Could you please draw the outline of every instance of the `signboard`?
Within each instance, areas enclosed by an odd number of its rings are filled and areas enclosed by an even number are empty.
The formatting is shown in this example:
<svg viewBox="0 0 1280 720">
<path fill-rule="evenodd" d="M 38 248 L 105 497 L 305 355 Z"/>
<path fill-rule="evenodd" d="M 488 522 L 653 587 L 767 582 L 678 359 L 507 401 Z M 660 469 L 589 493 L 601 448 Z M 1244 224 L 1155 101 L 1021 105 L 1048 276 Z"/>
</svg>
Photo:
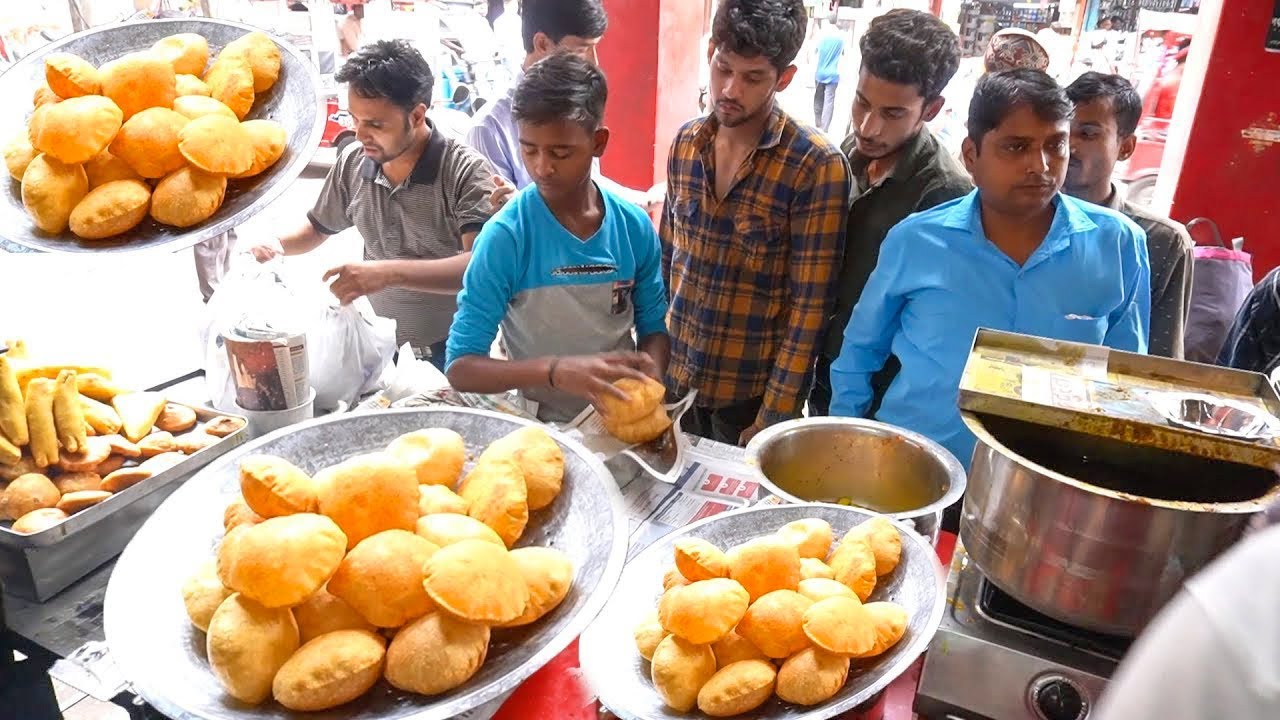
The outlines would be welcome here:
<svg viewBox="0 0 1280 720">
<path fill-rule="evenodd" d="M 1272 17 L 1270 21 L 1264 47 L 1267 52 L 1280 52 L 1280 0 L 1276 0 Z"/>
</svg>

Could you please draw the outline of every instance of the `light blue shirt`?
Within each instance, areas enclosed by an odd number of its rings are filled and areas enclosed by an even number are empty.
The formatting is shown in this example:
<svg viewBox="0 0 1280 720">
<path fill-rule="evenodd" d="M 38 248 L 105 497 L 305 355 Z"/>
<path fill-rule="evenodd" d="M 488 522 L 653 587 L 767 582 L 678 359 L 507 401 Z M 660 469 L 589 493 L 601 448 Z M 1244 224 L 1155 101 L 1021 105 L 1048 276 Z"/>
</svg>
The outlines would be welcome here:
<svg viewBox="0 0 1280 720">
<path fill-rule="evenodd" d="M 872 402 L 871 375 L 880 370 L 891 352 L 903 366 L 887 391 L 875 419 L 922 433 L 945 447 L 967 466 L 976 440 L 962 423 L 957 405 L 959 384 L 977 328 L 991 328 L 1146 353 L 1149 328 L 1150 273 L 1144 231 L 1119 213 L 1059 194 L 1055 200 L 1056 212 L 1047 236 L 1023 266 L 1018 265 L 987 239 L 981 221 L 977 189 L 966 196 L 909 217 L 891 229 L 882 246 L 879 259 L 846 328 L 841 354 L 831 367 L 832 415 L 863 416 Z"/>
<path fill-rule="evenodd" d="M 844 52 L 846 39 L 844 32 L 833 26 L 829 26 L 820 39 L 817 50 L 817 61 L 815 75 L 815 82 L 827 84 L 838 82 L 840 75 L 839 71 L 840 61 Z"/>
</svg>

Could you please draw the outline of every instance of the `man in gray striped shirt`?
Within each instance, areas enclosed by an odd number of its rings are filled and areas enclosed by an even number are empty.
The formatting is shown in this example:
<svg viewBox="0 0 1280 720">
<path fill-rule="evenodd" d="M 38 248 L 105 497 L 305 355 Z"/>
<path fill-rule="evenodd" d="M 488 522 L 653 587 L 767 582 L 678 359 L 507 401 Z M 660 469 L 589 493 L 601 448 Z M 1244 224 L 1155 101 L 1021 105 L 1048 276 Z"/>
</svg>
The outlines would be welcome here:
<svg viewBox="0 0 1280 720">
<path fill-rule="evenodd" d="M 323 275 L 343 304 L 367 294 L 379 314 L 397 320 L 397 343 L 406 343 L 438 365 L 444 364 L 444 346 L 474 239 L 491 214 L 489 195 L 494 187 L 492 171 L 480 153 L 437 132 L 426 115 L 434 78 L 423 56 L 405 41 L 380 41 L 362 47 L 341 69 L 336 80 L 349 85 L 349 108 L 356 125 L 356 142 L 340 154 L 305 225 L 253 250 L 258 260 L 309 252 L 332 235 L 354 226 L 364 240 L 364 260 L 335 267 Z"/>
</svg>

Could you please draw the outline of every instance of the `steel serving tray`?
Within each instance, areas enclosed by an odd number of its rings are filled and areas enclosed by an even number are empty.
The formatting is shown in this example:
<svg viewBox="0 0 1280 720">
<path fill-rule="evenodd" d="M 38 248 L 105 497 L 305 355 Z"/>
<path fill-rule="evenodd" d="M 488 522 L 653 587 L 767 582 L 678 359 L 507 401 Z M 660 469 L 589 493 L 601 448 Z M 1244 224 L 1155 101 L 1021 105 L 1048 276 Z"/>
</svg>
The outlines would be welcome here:
<svg viewBox="0 0 1280 720">
<path fill-rule="evenodd" d="M 16 533 L 4 526 L 0 526 L 0 574 L 4 579 L 5 591 L 29 600 L 43 602 L 121 552 L 140 526 L 186 477 L 245 440 L 247 428 L 242 428 L 174 465 L 45 530 L 29 535 Z M 238 416 L 192 405 L 200 425 L 215 418 L 228 416 L 243 419 Z"/>
<path fill-rule="evenodd" d="M 719 514 L 675 531 L 655 541 L 628 563 L 611 599 L 581 638 L 579 648 L 581 667 L 603 705 L 624 720 L 676 720 L 707 717 L 699 712 L 678 713 L 665 706 L 650 680 L 650 664 L 637 653 L 633 629 L 658 606 L 665 572 L 672 567 L 675 541 L 687 537 L 703 538 L 724 549 L 771 533 L 791 521 L 813 517 L 827 520 L 839 536 L 876 514 L 856 508 L 821 504 L 803 504 L 751 508 Z M 902 640 L 881 657 L 866 661 L 853 661 L 845 687 L 832 699 L 816 707 L 793 706 L 774 697 L 750 716 L 792 720 L 821 720 L 848 711 L 872 698 L 906 670 L 924 652 L 938 628 L 945 606 L 946 573 L 929 542 L 902 524 L 895 522 L 902 537 L 901 565 L 890 575 L 879 580 L 871 599 L 896 601 L 908 610 L 908 627 Z"/>
<path fill-rule="evenodd" d="M 0 237 L 21 246 L 46 252 L 121 252 L 162 249 L 174 252 L 232 230 L 273 202 L 305 168 L 317 148 L 325 120 L 319 98 L 320 79 L 316 69 L 295 47 L 278 41 L 282 63 L 279 81 L 268 92 L 259 95 L 247 119 L 273 119 L 285 127 L 288 140 L 282 159 L 256 178 L 229 181 L 224 203 L 210 220 L 185 230 L 161 225 L 148 218 L 130 233 L 104 241 L 81 241 L 68 231 L 56 236 L 37 231 L 23 207 L 19 183 L 5 174 L 0 199 Z M 33 109 L 30 101 L 36 89 L 44 82 L 44 61 L 49 54 L 64 52 L 77 54 L 97 66 L 132 52 L 148 49 L 161 38 L 178 33 L 197 33 L 209 40 L 211 60 L 229 42 L 258 28 L 228 21 L 196 18 L 140 21 L 94 28 L 42 46 L 0 74 L 0 96 L 8 99 L 11 108 L 0 114 L 0 138 L 6 139 L 22 132 Z"/>
<path fill-rule="evenodd" d="M 203 634 L 190 624 L 180 592 L 183 582 L 206 560 L 212 558 L 223 534 L 223 508 L 239 495 L 238 464 L 248 454 L 268 453 L 288 459 L 310 474 L 359 453 L 378 451 L 401 434 L 426 427 L 448 427 L 464 436 L 471 459 L 493 440 L 533 422 L 491 412 L 458 408 L 426 408 L 355 413 L 312 420 L 259 438 L 218 459 L 185 484 L 146 523 L 120 557 L 107 590 L 104 609 L 106 638 L 115 662 L 138 694 L 170 719 L 179 720 L 262 720 L 298 717 L 274 702 L 251 708 L 227 697 L 207 665 Z M 568 554 L 577 571 L 571 592 L 555 611 L 527 628 L 494 631 L 486 662 L 470 681 L 454 691 L 432 698 L 397 690 L 382 681 L 360 699 L 329 711 L 306 714 L 318 720 L 398 719 L 439 720 L 455 717 L 509 692 L 567 647 L 602 607 L 621 573 L 626 549 L 627 525 L 616 483 L 600 461 L 579 444 L 550 429 L 565 453 L 565 475 L 562 493 L 549 508 L 534 513 L 519 545 L 550 545 Z"/>
</svg>

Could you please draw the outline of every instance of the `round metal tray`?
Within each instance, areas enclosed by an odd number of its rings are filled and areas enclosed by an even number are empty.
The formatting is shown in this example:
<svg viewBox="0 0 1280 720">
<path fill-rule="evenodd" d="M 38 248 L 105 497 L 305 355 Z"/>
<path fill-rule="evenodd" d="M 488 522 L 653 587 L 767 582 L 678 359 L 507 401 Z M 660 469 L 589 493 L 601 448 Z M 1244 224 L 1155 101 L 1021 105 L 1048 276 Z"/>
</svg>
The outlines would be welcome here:
<svg viewBox="0 0 1280 720">
<path fill-rule="evenodd" d="M 226 696 L 209 668 L 205 655 L 205 635 L 190 625 L 179 589 L 202 561 L 212 558 L 223 534 L 222 511 L 239 493 L 238 464 L 247 454 L 270 453 L 287 459 L 311 473 L 359 453 L 379 450 L 400 434 L 427 427 L 452 427 L 464 437 L 473 460 L 488 443 L 530 422 L 494 413 L 465 409 L 415 409 L 384 411 L 319 419 L 273 433 L 235 449 L 199 472 L 165 502 L 135 536 L 118 560 L 103 603 L 106 638 L 116 665 L 140 696 L 173 720 L 261 720 L 297 717 L 274 702 L 250 708 Z M 557 609 L 534 625 L 516 630 L 495 630 L 485 664 L 467 684 L 447 694 L 429 697 L 398 691 L 382 680 L 362 698 L 334 710 L 306 715 L 315 719 L 445 720 L 508 693 L 570 644 L 600 609 L 617 583 L 625 558 L 627 527 L 616 483 L 600 461 L 575 442 L 552 432 L 564 451 L 565 473 L 562 493 L 549 508 L 534 513 L 520 545 L 552 546 L 568 554 L 577 571 L 571 592 Z"/>
<path fill-rule="evenodd" d="M 223 205 L 209 220 L 185 230 L 161 225 L 148 218 L 130 232 L 105 241 L 82 241 L 68 231 L 56 236 L 38 231 L 22 206 L 20 183 L 3 173 L 4 191 L 0 191 L 0 237 L 21 246 L 45 252 L 121 252 L 162 249 L 168 251 L 183 249 L 235 228 L 273 202 L 304 169 L 317 149 L 325 121 L 319 95 L 320 79 L 312 63 L 290 45 L 278 42 L 282 60 L 280 79 L 268 92 L 259 95 L 247 119 L 273 119 L 283 124 L 289 140 L 281 160 L 256 178 L 229 181 Z M 161 38 L 178 33 L 198 33 L 209 41 L 211 58 L 231 41 L 257 28 L 237 23 L 207 19 L 168 19 L 98 27 L 52 42 L 29 54 L 0 75 L 0 96 L 8 99 L 11 108 L 0 114 L 0 140 L 6 140 L 24 129 L 32 110 L 31 97 L 44 80 L 44 61 L 49 54 L 63 52 L 76 54 L 98 66 L 132 52 L 148 49 Z"/>
<path fill-rule="evenodd" d="M 664 573 L 673 566 L 674 542 L 685 537 L 704 538 L 723 549 L 772 533 L 790 521 L 813 517 L 828 520 L 838 537 L 875 514 L 855 508 L 822 504 L 806 504 L 758 507 L 717 515 L 676 531 L 657 540 L 628 563 L 610 601 L 580 639 L 579 649 L 582 669 L 603 705 L 624 720 L 684 720 L 708 717 L 699 712 L 678 713 L 665 706 L 650 679 L 650 664 L 638 654 L 633 635 L 634 627 L 658 606 Z M 896 522 L 902 536 L 902 557 L 898 569 L 879 581 L 870 600 L 893 600 L 908 609 L 909 621 L 905 636 L 886 654 L 869 661 L 853 661 L 846 684 L 834 698 L 821 705 L 806 708 L 782 702 L 776 696 L 750 715 L 755 718 L 821 720 L 848 711 L 872 698 L 906 670 L 924 652 L 938 628 L 945 606 L 945 572 L 932 547 L 919 535 Z"/>
</svg>

